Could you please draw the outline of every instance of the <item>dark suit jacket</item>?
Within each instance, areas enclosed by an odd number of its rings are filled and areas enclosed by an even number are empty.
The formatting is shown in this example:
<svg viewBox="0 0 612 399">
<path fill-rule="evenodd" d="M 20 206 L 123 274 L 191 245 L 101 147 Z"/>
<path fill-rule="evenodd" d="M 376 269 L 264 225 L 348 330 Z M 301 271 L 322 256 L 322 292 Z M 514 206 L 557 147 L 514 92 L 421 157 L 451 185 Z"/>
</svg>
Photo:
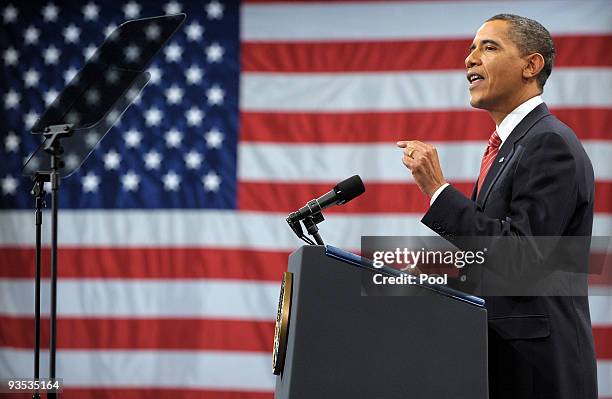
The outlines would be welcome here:
<svg viewBox="0 0 612 399">
<path fill-rule="evenodd" d="M 590 161 L 574 132 L 550 113 L 545 104 L 540 104 L 519 123 L 502 146 L 485 179 L 478 198 L 469 199 L 451 186 L 445 188 L 421 221 L 441 236 L 590 236 L 592 231 L 594 194 L 594 175 Z M 489 371 L 490 399 L 508 398 L 597 399 L 596 364 L 587 296 L 521 297 L 492 296 L 486 298 L 489 322 Z M 578 284 L 586 286 L 586 275 Z M 587 254 L 580 261 L 587 265 Z"/>
</svg>

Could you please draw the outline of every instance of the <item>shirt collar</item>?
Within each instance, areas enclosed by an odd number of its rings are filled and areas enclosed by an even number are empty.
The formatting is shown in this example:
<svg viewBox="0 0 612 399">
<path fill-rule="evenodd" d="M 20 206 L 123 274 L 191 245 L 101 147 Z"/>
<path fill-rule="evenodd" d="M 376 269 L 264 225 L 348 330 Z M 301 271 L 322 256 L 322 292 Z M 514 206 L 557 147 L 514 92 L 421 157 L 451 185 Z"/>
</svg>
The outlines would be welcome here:
<svg viewBox="0 0 612 399">
<path fill-rule="evenodd" d="M 517 125 L 523 120 L 525 116 L 543 102 L 541 96 L 535 96 L 521 104 L 507 115 L 496 129 L 499 136 L 503 144 Z"/>
</svg>

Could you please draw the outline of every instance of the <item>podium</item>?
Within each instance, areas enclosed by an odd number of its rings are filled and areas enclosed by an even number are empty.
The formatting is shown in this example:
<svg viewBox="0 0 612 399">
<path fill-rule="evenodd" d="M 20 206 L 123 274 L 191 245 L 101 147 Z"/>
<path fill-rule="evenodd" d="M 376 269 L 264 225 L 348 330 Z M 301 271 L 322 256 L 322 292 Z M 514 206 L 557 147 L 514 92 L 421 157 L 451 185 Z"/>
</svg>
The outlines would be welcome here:
<svg viewBox="0 0 612 399">
<path fill-rule="evenodd" d="M 488 399 L 487 358 L 487 316 L 482 299 L 463 294 L 446 287 L 416 284 L 395 289 L 391 294 L 379 292 L 376 286 L 367 284 L 375 273 L 392 274 L 394 271 L 376 269 L 364 262 L 361 257 L 330 246 L 304 246 L 291 254 L 281 293 L 275 338 L 275 361 L 277 369 L 275 399 L 347 398 L 406 399 Z"/>
</svg>

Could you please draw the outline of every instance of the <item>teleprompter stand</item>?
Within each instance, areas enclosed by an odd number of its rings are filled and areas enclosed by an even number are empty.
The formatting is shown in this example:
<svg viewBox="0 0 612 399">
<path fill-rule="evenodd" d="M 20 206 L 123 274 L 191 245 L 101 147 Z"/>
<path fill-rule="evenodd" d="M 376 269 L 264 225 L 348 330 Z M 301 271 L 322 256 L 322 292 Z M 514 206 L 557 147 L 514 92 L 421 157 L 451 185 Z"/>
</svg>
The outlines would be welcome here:
<svg viewBox="0 0 612 399">
<path fill-rule="evenodd" d="M 75 172 L 130 105 L 135 101 L 150 78 L 150 74 L 146 70 L 153 58 L 175 33 L 185 20 L 185 13 L 128 21 L 118 27 L 105 41 L 33 126 L 32 133 L 42 136 L 42 143 L 24 165 L 23 173 L 31 177 L 34 182 L 32 193 L 35 199 L 36 213 L 35 327 L 34 378 L 40 379 L 40 306 L 42 227 L 42 210 L 45 206 L 44 184 L 48 182 L 51 187 L 51 250 L 49 380 L 56 380 L 57 294 L 58 264 L 58 215 L 60 199 L 59 191 L 61 179 L 68 177 Z M 57 393 L 50 391 L 47 397 L 55 398 Z M 32 398 L 39 399 L 40 393 L 35 392 Z"/>
</svg>

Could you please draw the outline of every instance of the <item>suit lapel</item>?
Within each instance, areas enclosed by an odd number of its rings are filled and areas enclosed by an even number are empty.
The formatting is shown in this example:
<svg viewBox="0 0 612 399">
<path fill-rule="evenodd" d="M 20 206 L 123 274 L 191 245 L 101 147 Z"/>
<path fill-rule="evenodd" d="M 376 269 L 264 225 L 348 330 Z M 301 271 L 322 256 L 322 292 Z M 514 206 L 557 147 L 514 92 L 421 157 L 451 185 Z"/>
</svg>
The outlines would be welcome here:
<svg viewBox="0 0 612 399">
<path fill-rule="evenodd" d="M 489 194 L 497 179 L 508 164 L 514 154 L 514 144 L 521 139 L 537 121 L 550 114 L 546 105 L 542 103 L 535 108 L 528 114 L 523 119 L 513 130 L 500 149 L 487 174 L 484 181 L 479 194 L 476 200 L 477 204 L 484 207 Z"/>
</svg>

